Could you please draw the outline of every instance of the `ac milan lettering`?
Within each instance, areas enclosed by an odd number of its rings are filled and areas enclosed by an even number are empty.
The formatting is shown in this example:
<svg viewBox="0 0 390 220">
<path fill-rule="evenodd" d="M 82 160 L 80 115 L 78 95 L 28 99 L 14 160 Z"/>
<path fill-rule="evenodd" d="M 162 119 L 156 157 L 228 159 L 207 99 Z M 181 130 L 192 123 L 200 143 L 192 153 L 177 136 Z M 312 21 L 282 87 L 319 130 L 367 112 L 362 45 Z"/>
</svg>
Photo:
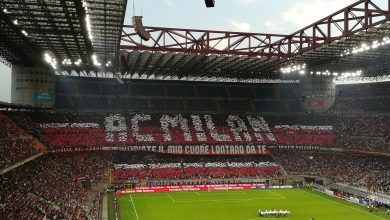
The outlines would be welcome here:
<svg viewBox="0 0 390 220">
<path fill-rule="evenodd" d="M 255 132 L 255 135 L 258 141 L 261 142 L 264 140 L 261 134 L 262 131 L 264 131 L 268 140 L 273 141 L 271 142 L 275 141 L 274 135 L 271 132 L 266 122 L 263 117 L 257 116 L 256 117 L 248 116 L 248 120 L 250 124 Z"/>
<path fill-rule="evenodd" d="M 216 129 L 213 121 L 211 115 L 205 115 L 204 117 L 206 121 L 207 128 L 208 128 L 211 135 L 214 140 L 220 142 L 227 142 L 231 141 L 231 140 L 230 136 L 226 134 L 218 133 L 218 131 Z"/>
<path fill-rule="evenodd" d="M 114 133 L 117 132 L 118 132 L 119 141 L 124 142 L 127 140 L 127 135 L 125 119 L 122 115 L 118 114 L 114 114 L 116 115 L 109 115 L 111 116 L 105 118 L 106 136 L 106 140 L 112 142 L 114 141 Z"/>
<path fill-rule="evenodd" d="M 331 145 L 335 139 L 332 126 L 281 125 L 275 125 L 272 129 L 261 115 L 249 115 L 245 116 L 233 115 L 217 115 L 153 114 L 112 114 L 101 118 L 100 123 L 94 122 L 75 122 L 40 124 L 44 140 L 54 148 L 85 149 L 108 147 L 108 148 L 141 147 L 149 146 L 147 150 L 166 153 L 189 154 L 259 154 L 264 152 L 266 146 L 292 146 L 296 145 L 316 147 Z"/>
<path fill-rule="evenodd" d="M 164 133 L 164 141 L 171 141 L 172 139 L 171 135 L 169 131 L 169 126 L 173 127 L 177 127 L 179 124 L 183 133 L 184 139 L 184 140 L 188 142 L 193 140 L 192 139 L 188 126 L 188 124 L 187 119 L 184 118 L 180 115 L 176 115 L 175 117 L 171 117 L 167 115 L 165 115 L 160 119 L 161 125 L 161 127 Z"/>
<path fill-rule="evenodd" d="M 245 138 L 246 141 L 252 141 L 252 137 L 250 135 L 247 130 L 247 128 L 243 120 L 241 119 L 236 115 L 229 115 L 227 121 L 228 125 L 229 125 L 231 130 L 233 133 L 236 140 L 237 141 L 242 141 L 241 136 L 241 132 Z"/>
<path fill-rule="evenodd" d="M 207 141 L 206 135 L 202 126 L 202 124 L 200 116 L 196 115 L 191 115 L 192 121 L 193 125 L 194 123 L 194 127 L 196 134 L 195 132 L 198 141 Z"/>
<path fill-rule="evenodd" d="M 139 133 L 139 124 L 138 126 L 139 121 L 144 121 L 151 120 L 151 116 L 142 114 L 143 115 L 134 115 L 131 120 L 132 124 L 132 127 L 131 125 L 133 135 L 136 139 L 137 141 L 142 142 L 150 142 L 154 141 L 153 137 L 149 134 L 145 134 L 143 135 Z"/>
</svg>

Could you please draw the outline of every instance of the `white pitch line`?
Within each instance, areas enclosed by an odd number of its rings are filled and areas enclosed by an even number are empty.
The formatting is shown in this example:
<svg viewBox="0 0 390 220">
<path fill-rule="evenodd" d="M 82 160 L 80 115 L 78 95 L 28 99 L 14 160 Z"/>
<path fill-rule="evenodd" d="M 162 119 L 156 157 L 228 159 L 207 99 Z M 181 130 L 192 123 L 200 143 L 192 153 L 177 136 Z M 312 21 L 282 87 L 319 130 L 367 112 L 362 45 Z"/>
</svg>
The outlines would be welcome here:
<svg viewBox="0 0 390 220">
<path fill-rule="evenodd" d="M 231 199 L 217 200 L 213 199 L 207 200 L 201 199 L 203 200 L 191 200 L 177 201 L 175 200 L 176 203 L 190 203 L 207 202 L 233 202 L 231 203 L 240 202 L 247 202 L 255 200 L 280 200 L 280 198 L 250 198 L 246 199 Z"/>
<path fill-rule="evenodd" d="M 279 197 L 280 198 L 285 199 L 287 198 L 277 193 L 272 191 L 273 190 L 266 190 L 269 192 Z"/>
<path fill-rule="evenodd" d="M 169 191 L 167 194 L 169 198 L 170 198 L 173 203 L 175 203 L 176 202 L 170 194 Z"/>
<path fill-rule="evenodd" d="M 257 198 L 253 198 L 250 200 L 279 200 L 282 198 L 266 198 L 261 197 Z"/>
<path fill-rule="evenodd" d="M 254 220 L 269 219 L 276 219 L 273 217 L 260 217 L 256 218 L 252 218 L 247 220 Z M 290 220 L 290 218 L 283 217 L 280 219 L 286 220 Z"/>
<path fill-rule="evenodd" d="M 206 193 L 200 193 L 197 195 L 203 196 L 218 195 L 222 193 L 220 192 L 208 192 Z M 239 195 L 244 194 L 243 192 L 239 191 L 232 193 L 223 193 L 223 195 Z"/>
<path fill-rule="evenodd" d="M 252 218 L 247 220 L 254 220 L 269 219 L 276 219 L 272 217 L 261 217 L 263 218 L 257 217 L 259 218 Z M 286 218 L 284 217 L 280 219 L 286 220 L 289 220 L 289 218 Z"/>
<path fill-rule="evenodd" d="M 189 200 L 181 201 L 175 201 L 178 203 L 189 203 L 206 202 L 247 202 L 252 200 L 254 199 L 228 199 L 224 200 L 191 200 L 187 201 Z"/>
<path fill-rule="evenodd" d="M 352 209 L 356 211 L 362 212 L 362 213 L 376 217 L 380 219 L 386 220 L 388 220 L 384 218 L 364 211 L 360 209 L 350 206 L 346 205 L 342 203 L 338 202 L 335 201 L 322 196 L 317 195 L 313 193 L 310 193 L 304 190 L 300 190 L 308 194 L 324 199 L 336 204 L 341 205 L 345 207 L 351 208 Z"/>
<path fill-rule="evenodd" d="M 139 218 L 135 205 L 133 201 L 132 195 L 130 193 L 130 196 L 133 208 L 135 212 L 137 219 L 138 220 L 139 220 Z"/>
</svg>

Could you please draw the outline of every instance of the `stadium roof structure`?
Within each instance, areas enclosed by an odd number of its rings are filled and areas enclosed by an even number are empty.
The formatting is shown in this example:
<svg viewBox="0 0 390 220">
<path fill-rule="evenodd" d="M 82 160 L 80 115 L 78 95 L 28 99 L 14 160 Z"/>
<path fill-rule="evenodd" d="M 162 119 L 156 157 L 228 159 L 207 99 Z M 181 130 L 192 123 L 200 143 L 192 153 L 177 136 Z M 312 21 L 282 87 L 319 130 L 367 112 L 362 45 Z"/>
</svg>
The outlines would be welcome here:
<svg viewBox="0 0 390 220">
<path fill-rule="evenodd" d="M 22 64 L 26 65 L 31 64 L 42 63 L 45 59 L 54 66 L 63 69 L 81 69 L 87 66 L 93 66 L 92 64 L 104 63 L 115 60 L 120 42 L 120 35 L 122 28 L 127 1 L 123 0 L 53 0 L 49 1 L 39 0 L 2 0 L 0 3 L 1 8 L 0 15 L 0 53 L 1 61 L 7 65 L 16 64 Z"/>
<path fill-rule="evenodd" d="M 321 71 L 340 72 L 362 70 L 366 76 L 384 75 L 390 73 L 390 62 L 388 58 L 390 54 L 390 0 L 361 0 L 289 35 L 200 30 L 156 27 L 144 27 L 151 35 L 150 41 L 143 41 L 137 34 L 131 25 L 123 25 L 127 0 L 54 0 L 50 1 L 36 0 L 1 0 L 0 5 L 0 61 L 8 65 L 15 64 L 32 64 L 48 62 L 57 69 L 57 74 L 63 75 L 101 77 L 113 77 L 113 72 L 118 70 L 117 58 L 120 49 L 128 51 L 125 61 L 125 78 L 160 79 L 175 79 L 189 77 L 230 78 L 251 79 L 280 77 L 281 68 L 290 68 L 304 64 L 309 71 Z"/>
<path fill-rule="evenodd" d="M 120 49 L 129 51 L 126 62 L 128 77 L 135 74 L 148 78 L 169 77 L 178 78 L 191 76 L 202 77 L 224 77 L 247 78 L 271 77 L 280 76 L 280 68 L 290 66 L 306 64 L 311 71 L 323 71 L 338 72 L 360 70 L 371 76 L 390 73 L 390 48 L 389 44 L 390 30 L 390 0 L 388 0 L 385 7 L 376 5 L 374 0 L 361 0 L 289 35 L 264 34 L 260 33 L 247 33 L 155 27 L 144 27 L 151 35 L 151 40 L 145 41 L 138 37 L 132 25 L 124 25 Z"/>
</svg>

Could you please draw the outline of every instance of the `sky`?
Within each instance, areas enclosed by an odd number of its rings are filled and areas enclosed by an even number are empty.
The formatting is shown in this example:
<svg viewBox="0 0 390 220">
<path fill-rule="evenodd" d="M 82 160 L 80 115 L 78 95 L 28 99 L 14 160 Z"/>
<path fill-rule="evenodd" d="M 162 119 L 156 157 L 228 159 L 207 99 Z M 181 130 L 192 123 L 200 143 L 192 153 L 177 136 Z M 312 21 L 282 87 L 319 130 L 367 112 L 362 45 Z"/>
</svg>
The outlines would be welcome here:
<svg viewBox="0 0 390 220">
<path fill-rule="evenodd" d="M 216 30 L 263 33 L 286 34 L 290 34 L 302 28 L 355 2 L 357 0 L 250 0 L 215 0 L 215 8 L 206 8 L 203 0 L 129 0 L 127 6 L 125 24 L 131 24 L 131 17 L 134 15 L 133 10 L 133 2 L 134 6 L 135 15 L 143 15 L 143 26 L 153 26 Z M 11 80 L 9 68 L 0 63 L 0 101 L 10 101 L 10 96 Z M 388 0 L 374 0 L 375 3 L 384 4 Z"/>
<path fill-rule="evenodd" d="M 133 13 L 133 1 L 134 3 L 135 15 L 143 15 L 143 26 L 155 26 L 198 29 L 219 30 L 249 32 L 263 33 L 290 34 L 296 31 L 300 28 L 308 25 L 346 6 L 356 2 L 356 0 L 260 0 L 215 0 L 215 8 L 206 8 L 203 0 L 128 0 L 125 24 L 130 24 Z"/>
</svg>

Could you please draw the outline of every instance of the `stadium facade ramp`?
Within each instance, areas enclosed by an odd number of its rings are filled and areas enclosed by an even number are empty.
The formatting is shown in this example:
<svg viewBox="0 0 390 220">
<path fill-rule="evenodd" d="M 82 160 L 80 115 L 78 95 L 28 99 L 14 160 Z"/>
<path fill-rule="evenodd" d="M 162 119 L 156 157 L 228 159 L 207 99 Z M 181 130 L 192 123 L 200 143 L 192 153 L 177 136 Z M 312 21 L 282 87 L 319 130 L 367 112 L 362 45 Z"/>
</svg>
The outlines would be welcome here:
<svg viewBox="0 0 390 220">
<path fill-rule="evenodd" d="M 100 67 L 104 66 L 108 68 L 112 66 L 117 58 L 120 42 L 120 38 L 127 2 L 126 0 L 105 1 L 101 0 L 77 0 L 71 1 L 59 0 L 47 1 L 31 0 L 27 1 L 11 0 L 2 0 L 0 4 L 1 8 L 0 15 L 0 61 L 12 67 L 12 103 L 40 106 L 45 105 L 54 105 L 54 79 L 55 71 L 98 71 Z"/>
</svg>

